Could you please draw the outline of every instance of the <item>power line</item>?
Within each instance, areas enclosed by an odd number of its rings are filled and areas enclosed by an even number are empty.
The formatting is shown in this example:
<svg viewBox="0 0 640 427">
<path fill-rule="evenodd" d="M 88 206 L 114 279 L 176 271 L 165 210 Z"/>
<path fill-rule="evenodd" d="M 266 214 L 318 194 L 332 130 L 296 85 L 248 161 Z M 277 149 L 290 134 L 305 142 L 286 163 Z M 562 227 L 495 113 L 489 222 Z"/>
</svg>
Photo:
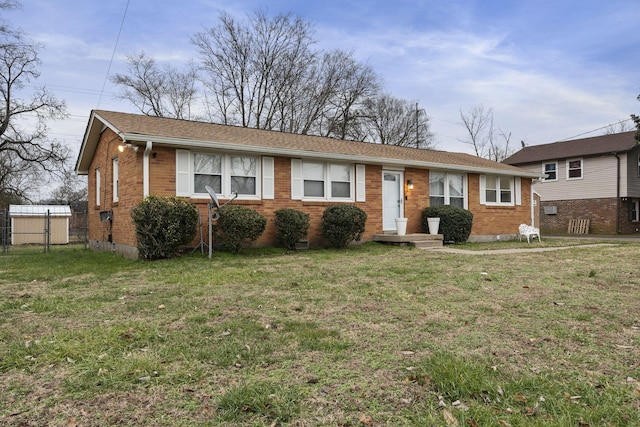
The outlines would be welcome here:
<svg viewBox="0 0 640 427">
<path fill-rule="evenodd" d="M 97 108 L 99 108 L 102 96 L 108 80 L 111 68 L 117 48 L 122 31 L 125 20 L 129 6 L 130 0 L 127 0 L 124 13 L 121 22 L 120 26 L 114 47 L 112 53 L 108 68 L 100 93 L 97 105 Z"/>
<path fill-rule="evenodd" d="M 571 140 L 576 138 L 582 136 L 601 130 L 608 128 L 612 126 L 618 125 L 633 120 L 630 118 L 628 119 L 622 120 L 618 122 L 604 126 L 601 127 L 590 131 L 584 132 L 580 134 L 573 136 L 558 141 L 556 142 L 561 142 Z"/>
</svg>

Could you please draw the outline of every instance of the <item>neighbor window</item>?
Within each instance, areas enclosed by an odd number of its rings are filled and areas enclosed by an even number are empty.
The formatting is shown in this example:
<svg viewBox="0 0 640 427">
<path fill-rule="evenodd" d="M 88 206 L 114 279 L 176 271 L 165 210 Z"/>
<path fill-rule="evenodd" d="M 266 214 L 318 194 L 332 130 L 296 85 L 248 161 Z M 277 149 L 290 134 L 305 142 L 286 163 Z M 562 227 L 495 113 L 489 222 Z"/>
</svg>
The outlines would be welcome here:
<svg viewBox="0 0 640 427">
<path fill-rule="evenodd" d="M 451 205 L 463 208 L 465 207 L 465 175 L 451 173 L 435 172 L 430 172 L 429 180 L 430 198 L 430 206 L 447 205 Z"/>
<path fill-rule="evenodd" d="M 339 199 L 351 199 L 353 191 L 354 172 L 353 165 L 347 164 L 331 163 L 307 161 L 302 161 L 303 197 L 308 198 Z"/>
<path fill-rule="evenodd" d="M 632 199 L 631 202 L 631 206 L 630 217 L 631 221 L 635 222 L 639 222 L 640 220 L 640 199 Z"/>
<path fill-rule="evenodd" d="M 481 201 L 486 204 L 501 205 L 514 205 L 514 177 L 492 176 L 481 176 Z"/>
<path fill-rule="evenodd" d="M 638 170 L 638 175 L 640 178 L 640 154 L 638 157 L 638 167 L 637 172 Z"/>
<path fill-rule="evenodd" d="M 119 175 L 118 158 L 116 157 L 112 159 L 113 179 L 113 202 L 118 202 L 119 198 Z"/>
<path fill-rule="evenodd" d="M 100 168 L 96 168 L 95 171 L 95 202 L 96 206 L 100 206 L 101 202 L 100 196 L 101 190 L 101 179 Z"/>
<path fill-rule="evenodd" d="M 582 159 L 567 160 L 567 179 L 581 179 L 583 176 L 583 164 Z"/>
<path fill-rule="evenodd" d="M 543 164 L 543 169 L 544 181 L 556 181 L 557 179 L 557 162 L 553 162 L 551 163 L 547 163 Z"/>
</svg>

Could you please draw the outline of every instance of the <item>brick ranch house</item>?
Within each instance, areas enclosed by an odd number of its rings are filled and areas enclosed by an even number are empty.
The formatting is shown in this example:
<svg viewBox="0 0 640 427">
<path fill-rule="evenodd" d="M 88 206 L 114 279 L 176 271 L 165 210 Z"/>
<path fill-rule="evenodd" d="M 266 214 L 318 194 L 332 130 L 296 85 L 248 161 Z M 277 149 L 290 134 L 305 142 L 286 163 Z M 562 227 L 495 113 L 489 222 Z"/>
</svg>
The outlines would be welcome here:
<svg viewBox="0 0 640 427">
<path fill-rule="evenodd" d="M 588 220 L 590 225 L 588 232 L 596 234 L 623 234 L 638 233 L 640 229 L 640 146 L 635 138 L 636 131 L 626 132 L 525 147 L 505 160 L 505 163 L 539 174 L 544 177 L 533 185 L 534 191 L 540 195 L 540 227 L 543 234 L 566 234 L 571 220 L 581 219 Z"/>
<path fill-rule="evenodd" d="M 311 221 L 308 238 L 310 245 L 321 245 L 320 220 L 325 207 L 341 203 L 353 204 L 366 211 L 368 218 L 363 240 L 371 240 L 375 234 L 396 232 L 395 217 L 408 217 L 407 233 L 421 232 L 421 211 L 432 204 L 453 204 L 469 210 L 474 214 L 472 239 L 495 239 L 499 236 L 514 237 L 520 223 L 531 223 L 533 217 L 531 183 L 540 174 L 466 154 L 340 140 L 200 122 L 153 117 L 135 114 L 97 110 L 91 112 L 76 165 L 76 173 L 88 176 L 89 219 L 89 239 L 93 248 L 111 250 L 129 257 L 137 257 L 136 238 L 130 210 L 148 195 L 185 197 L 198 208 L 206 231 L 209 197 L 204 188 L 205 183 L 214 189 L 221 204 L 237 193 L 238 197 L 233 203 L 255 209 L 268 219 L 267 227 L 257 245 L 275 244 L 274 211 L 283 208 L 293 208 L 309 213 Z"/>
</svg>

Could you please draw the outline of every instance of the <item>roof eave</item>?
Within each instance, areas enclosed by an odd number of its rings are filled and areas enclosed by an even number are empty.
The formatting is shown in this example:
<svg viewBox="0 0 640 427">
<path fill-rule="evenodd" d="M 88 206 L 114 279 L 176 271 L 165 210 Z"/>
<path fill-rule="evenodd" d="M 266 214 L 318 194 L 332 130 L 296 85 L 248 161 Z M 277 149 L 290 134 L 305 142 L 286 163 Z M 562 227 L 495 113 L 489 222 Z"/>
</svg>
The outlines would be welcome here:
<svg viewBox="0 0 640 427">
<path fill-rule="evenodd" d="M 145 143 L 149 141 L 159 144 L 175 147 L 216 149 L 259 154 L 266 154 L 293 157 L 300 157 L 344 161 L 345 155 L 341 154 L 295 149 L 288 149 L 220 142 L 214 141 L 201 141 L 189 139 L 162 137 L 132 133 L 124 133 L 120 136 L 127 142 L 139 141 Z M 529 172 L 525 170 L 515 171 L 453 164 L 391 158 L 384 158 L 372 156 L 348 155 L 349 160 L 357 163 L 380 164 L 392 166 L 414 167 L 453 170 L 476 173 L 483 173 L 496 175 L 517 176 L 531 178 L 539 178 L 539 174 Z"/>
</svg>

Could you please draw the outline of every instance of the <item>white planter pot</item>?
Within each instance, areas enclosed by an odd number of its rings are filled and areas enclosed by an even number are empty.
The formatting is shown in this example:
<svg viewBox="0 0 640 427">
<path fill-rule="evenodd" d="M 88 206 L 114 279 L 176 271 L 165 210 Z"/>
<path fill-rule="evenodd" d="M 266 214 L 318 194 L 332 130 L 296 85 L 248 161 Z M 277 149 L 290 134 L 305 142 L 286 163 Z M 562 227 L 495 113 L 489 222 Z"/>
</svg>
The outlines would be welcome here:
<svg viewBox="0 0 640 427">
<path fill-rule="evenodd" d="M 438 234 L 439 230 L 439 228 L 440 218 L 436 217 L 432 218 L 427 218 L 428 226 L 429 230 L 429 234 L 434 235 Z"/>
<path fill-rule="evenodd" d="M 407 218 L 395 218 L 397 233 L 397 235 L 405 235 L 406 233 L 407 224 L 408 220 Z"/>
</svg>

